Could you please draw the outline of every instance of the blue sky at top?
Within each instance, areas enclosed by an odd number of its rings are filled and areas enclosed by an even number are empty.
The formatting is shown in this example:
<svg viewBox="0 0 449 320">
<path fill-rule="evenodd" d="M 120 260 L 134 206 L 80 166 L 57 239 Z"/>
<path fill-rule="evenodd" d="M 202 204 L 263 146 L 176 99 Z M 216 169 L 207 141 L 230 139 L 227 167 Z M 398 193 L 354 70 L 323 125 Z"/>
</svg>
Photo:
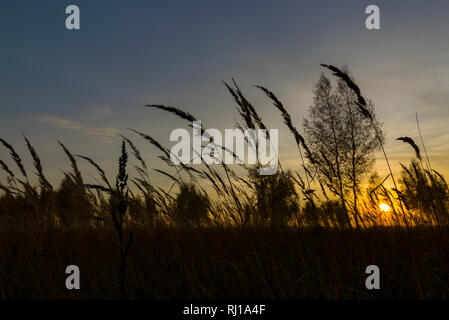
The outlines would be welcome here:
<svg viewBox="0 0 449 320">
<path fill-rule="evenodd" d="M 167 143 L 170 131 L 185 124 L 168 114 L 143 108 L 146 103 L 160 103 L 182 107 L 204 121 L 207 127 L 231 128 L 237 115 L 232 99 L 220 81 L 234 77 L 271 127 L 282 129 L 280 116 L 269 103 L 252 85 L 261 83 L 276 92 L 293 116 L 295 123 L 299 128 L 312 100 L 313 87 L 321 71 L 318 63 L 347 64 L 366 96 L 372 99 L 387 132 L 387 149 L 396 163 L 410 159 L 410 149 L 393 139 L 404 134 L 416 138 L 414 112 L 420 113 L 423 131 L 432 160 L 444 171 L 448 170 L 449 114 L 449 1 L 148 1 L 4 1 L 0 2 L 0 136 L 14 144 L 22 154 L 26 155 L 21 138 L 22 131 L 28 136 L 42 157 L 45 171 L 54 182 L 69 165 L 55 141 L 61 140 L 74 152 L 92 156 L 112 174 L 119 149 L 119 132 L 134 138 L 152 167 L 160 165 L 152 148 L 128 132 L 127 128 L 139 129 Z M 364 8 L 371 3 L 381 8 L 381 31 L 369 31 L 364 28 Z M 81 30 L 69 31 L 65 29 L 65 7 L 70 4 L 79 5 L 81 12 Z M 292 139 L 286 131 L 281 131 L 281 158 L 289 164 L 298 160 Z M 8 158 L 7 153 L 1 149 L 0 158 Z"/>
</svg>

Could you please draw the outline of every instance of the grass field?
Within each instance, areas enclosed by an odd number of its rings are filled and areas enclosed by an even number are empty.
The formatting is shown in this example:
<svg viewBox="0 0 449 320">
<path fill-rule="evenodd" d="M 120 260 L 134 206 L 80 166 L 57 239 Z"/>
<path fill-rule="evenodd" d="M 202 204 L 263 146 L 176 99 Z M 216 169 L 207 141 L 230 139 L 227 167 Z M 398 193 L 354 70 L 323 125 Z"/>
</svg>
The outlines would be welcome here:
<svg viewBox="0 0 449 320">
<path fill-rule="evenodd" d="M 126 297 L 132 299 L 447 299 L 449 292 L 449 229 L 415 228 L 408 231 L 402 228 L 377 228 L 361 232 L 353 230 L 341 231 L 325 229 L 297 229 L 289 228 L 276 230 L 224 228 L 179 229 L 162 228 L 150 230 L 143 229 L 135 232 L 135 241 L 138 245 L 133 246 L 126 264 Z M 0 237 L 0 289 L 2 299 L 105 299 L 118 298 L 119 286 L 116 236 L 114 230 L 43 230 L 39 232 L 29 232 L 12 227 L 7 229 L 3 228 Z M 71 264 L 79 265 L 81 272 L 81 290 L 68 291 L 65 287 L 65 267 Z M 371 264 L 379 265 L 381 273 L 381 290 L 367 290 L 365 286 L 365 268 Z"/>
<path fill-rule="evenodd" d="M 334 134 L 321 129 L 311 134 L 312 125 L 305 125 L 311 141 L 325 139 L 325 143 L 308 143 L 295 127 L 289 113 L 276 96 L 264 87 L 259 87 L 280 113 L 298 148 L 300 169 L 281 167 L 275 175 L 263 176 L 258 174 L 259 165 L 240 165 L 241 175 L 223 162 L 216 165 L 203 164 L 195 167 L 189 164 L 172 165 L 170 151 L 146 133 L 130 130 L 160 152 L 159 158 L 168 166 L 168 170 L 157 169 L 151 170 L 131 138 L 123 136 L 114 182 L 94 160 L 84 155 L 73 154 L 63 143 L 59 143 L 72 167 L 57 188 L 47 180 L 38 152 L 24 135 L 26 146 L 33 160 L 35 180 L 12 145 L 0 138 L 1 148 L 9 153 L 9 162 L 0 159 L 3 181 L 0 185 L 0 299 L 335 299 L 447 299 L 449 290 L 449 190 L 445 178 L 432 167 L 426 151 L 424 161 L 416 142 L 406 135 L 397 139 L 411 146 L 417 158 L 402 166 L 401 172 L 392 173 L 381 129 L 375 117 L 372 104 L 362 96 L 359 88 L 345 72 L 324 64 L 339 80 L 337 95 L 348 98 L 347 115 L 335 120 L 343 108 L 338 99 L 334 107 L 320 105 L 314 110 L 319 129 L 327 121 Z M 233 97 L 244 125 L 236 123 L 237 128 L 266 128 L 259 115 L 234 82 L 234 87 L 225 85 Z M 374 174 L 366 150 L 382 150 L 389 172 L 385 178 Z M 65 269 L 70 265 L 79 266 L 81 276 L 81 290 L 67 290 Z M 380 267 L 381 290 L 367 290 L 365 270 L 370 264 Z M 191 122 L 197 119 L 182 109 L 158 105 L 149 105 Z M 95 183 L 87 183 L 79 167 L 81 160 L 96 170 Z M 162 175 L 172 181 L 172 188 L 165 189 L 153 184 L 149 172 Z M 334 127 L 344 122 L 351 125 L 340 127 L 350 135 L 338 137 Z M 330 82 L 322 76 L 319 85 L 322 97 Z M 362 139 L 354 134 L 356 129 L 362 134 L 371 133 Z M 394 187 L 384 184 L 390 178 Z M 327 111 L 336 113 L 327 118 Z"/>
</svg>

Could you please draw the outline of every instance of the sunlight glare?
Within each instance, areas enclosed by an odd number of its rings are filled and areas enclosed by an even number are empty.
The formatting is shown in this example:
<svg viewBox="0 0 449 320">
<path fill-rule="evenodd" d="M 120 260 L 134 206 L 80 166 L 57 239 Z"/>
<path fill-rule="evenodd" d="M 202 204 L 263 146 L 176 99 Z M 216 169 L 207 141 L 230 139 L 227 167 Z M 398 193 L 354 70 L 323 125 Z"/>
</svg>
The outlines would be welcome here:
<svg viewBox="0 0 449 320">
<path fill-rule="evenodd" d="M 382 212 L 388 212 L 390 210 L 390 206 L 388 204 L 382 203 L 379 207 Z"/>
</svg>

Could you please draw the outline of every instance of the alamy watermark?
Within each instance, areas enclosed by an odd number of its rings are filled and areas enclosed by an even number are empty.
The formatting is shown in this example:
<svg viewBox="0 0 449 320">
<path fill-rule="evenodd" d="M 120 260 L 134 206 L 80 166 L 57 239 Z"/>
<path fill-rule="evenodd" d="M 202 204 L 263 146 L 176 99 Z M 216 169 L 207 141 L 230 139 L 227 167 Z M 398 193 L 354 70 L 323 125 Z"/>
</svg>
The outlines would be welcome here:
<svg viewBox="0 0 449 320">
<path fill-rule="evenodd" d="M 79 6 L 75 5 L 68 5 L 65 10 L 65 12 L 67 15 L 65 23 L 66 29 L 71 30 L 80 30 L 80 11 Z M 370 5 L 366 7 L 365 12 L 368 16 L 366 17 L 365 24 L 366 29 L 371 30 L 380 30 L 380 8 L 376 5 Z"/>
<path fill-rule="evenodd" d="M 276 173 L 278 168 L 278 129 L 272 129 L 268 130 L 262 129 L 249 129 L 243 130 L 238 128 L 224 130 L 224 142 L 221 131 L 214 129 L 210 129 L 204 130 L 200 121 L 192 121 L 192 137 L 188 130 L 180 128 L 173 130 L 170 135 L 170 141 L 178 141 L 171 149 L 170 156 L 171 162 L 176 165 L 183 164 L 200 164 L 204 163 L 208 165 L 215 164 L 259 164 L 259 175 L 272 175 Z M 208 143 L 203 147 L 204 141 Z"/>
</svg>

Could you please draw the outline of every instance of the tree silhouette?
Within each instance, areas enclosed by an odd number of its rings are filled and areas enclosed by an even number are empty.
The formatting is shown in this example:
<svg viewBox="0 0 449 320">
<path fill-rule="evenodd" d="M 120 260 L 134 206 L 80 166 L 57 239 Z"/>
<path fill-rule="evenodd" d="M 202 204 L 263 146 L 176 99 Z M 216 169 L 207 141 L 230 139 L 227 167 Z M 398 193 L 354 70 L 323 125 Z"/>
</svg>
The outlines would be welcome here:
<svg viewBox="0 0 449 320">
<path fill-rule="evenodd" d="M 357 197 L 360 192 L 359 185 L 362 178 L 372 165 L 374 160 L 374 152 L 379 146 L 375 131 L 370 120 L 359 111 L 357 94 L 341 78 L 335 85 L 322 73 L 315 87 L 313 104 L 309 109 L 309 118 L 304 119 L 304 132 L 310 148 L 310 153 L 319 178 L 331 193 L 340 199 L 340 203 L 346 215 L 347 224 L 351 225 L 351 218 L 349 212 L 353 211 L 356 227 L 359 228 L 359 216 L 357 206 Z M 368 100 L 366 106 L 383 142 L 383 133 L 381 129 L 381 123 L 376 119 L 373 104 Z"/>
</svg>

